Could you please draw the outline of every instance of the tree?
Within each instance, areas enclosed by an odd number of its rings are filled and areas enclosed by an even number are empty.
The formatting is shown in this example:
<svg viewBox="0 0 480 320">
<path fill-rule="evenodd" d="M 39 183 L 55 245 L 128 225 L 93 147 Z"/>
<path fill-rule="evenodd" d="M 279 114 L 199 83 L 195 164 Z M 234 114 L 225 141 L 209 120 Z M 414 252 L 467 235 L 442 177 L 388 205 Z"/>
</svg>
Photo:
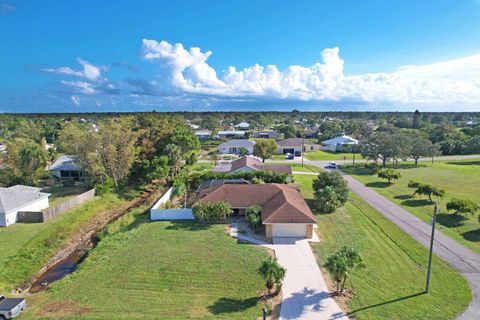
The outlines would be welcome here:
<svg viewBox="0 0 480 320">
<path fill-rule="evenodd" d="M 239 156 L 242 157 L 247 156 L 248 154 L 248 150 L 246 148 L 242 147 L 239 150 Z"/>
<path fill-rule="evenodd" d="M 270 158 L 271 157 L 276 153 L 278 146 L 274 139 L 262 139 L 258 140 L 254 146 L 253 154 L 258 157 L 262 158 L 262 161 L 265 162 L 265 160 Z"/>
<path fill-rule="evenodd" d="M 435 153 L 435 145 L 429 140 L 425 138 L 417 137 L 419 138 L 414 138 L 408 141 L 409 147 L 408 155 L 415 160 L 415 165 L 418 165 L 418 160 L 422 157 L 433 156 L 431 155 Z"/>
<path fill-rule="evenodd" d="M 170 171 L 172 179 L 177 175 L 180 170 L 182 162 L 181 155 L 181 150 L 177 145 L 173 144 L 170 144 L 166 146 L 165 150 L 167 154 L 168 160 L 169 158 Z"/>
<path fill-rule="evenodd" d="M 420 110 L 415 110 L 413 117 L 412 124 L 412 128 L 416 129 L 420 128 L 420 123 L 421 115 L 419 111 Z"/>
<path fill-rule="evenodd" d="M 331 191 L 323 191 L 326 187 L 330 187 L 335 193 L 337 199 L 341 205 L 345 204 L 348 199 L 348 189 L 347 182 L 343 178 L 341 174 L 335 171 L 322 171 L 313 182 L 313 188 L 317 205 L 321 198 L 325 197 Z M 334 200 L 330 196 L 329 199 Z"/>
<path fill-rule="evenodd" d="M 276 258 L 270 256 L 263 261 L 258 269 L 259 274 L 263 277 L 266 282 L 266 286 L 269 294 L 275 285 L 276 287 L 276 292 L 279 292 L 281 288 L 282 282 L 284 278 L 286 273 L 286 269 L 281 266 L 278 262 Z"/>
<path fill-rule="evenodd" d="M 438 124 L 430 133 L 429 138 L 434 144 L 438 144 L 440 147 L 440 149 L 444 155 L 451 154 L 459 154 L 463 149 L 465 145 L 466 139 L 466 135 L 450 124 Z"/>
<path fill-rule="evenodd" d="M 345 284 L 349 276 L 349 273 L 358 268 L 361 268 L 365 266 L 362 257 L 356 249 L 352 248 L 348 248 L 344 246 L 341 250 L 335 253 L 328 258 L 324 266 L 328 271 L 334 280 L 336 284 L 336 293 L 337 295 L 341 294 L 344 290 Z"/>
<path fill-rule="evenodd" d="M 409 189 L 410 188 L 414 188 L 415 192 L 413 194 L 414 197 L 416 194 L 421 195 L 428 196 L 428 197 L 431 203 L 432 201 L 433 203 L 432 196 L 435 196 L 441 198 L 445 195 L 445 191 L 433 185 L 418 182 L 414 181 L 410 181 L 408 184 Z"/>
<path fill-rule="evenodd" d="M 246 211 L 246 219 L 254 229 L 258 229 L 261 225 L 262 222 L 261 217 L 261 207 L 257 206 L 253 206 L 255 207 L 248 208 Z"/>
<path fill-rule="evenodd" d="M 446 205 L 447 210 L 450 211 L 455 211 L 454 214 L 470 214 L 472 215 L 476 213 L 480 208 L 480 206 L 471 200 L 467 199 L 462 199 L 452 198 Z"/>
<path fill-rule="evenodd" d="M 298 137 L 297 136 L 298 132 L 296 128 L 292 125 L 285 125 L 280 127 L 276 130 L 280 133 L 283 134 L 283 135 L 285 139 Z"/>
<path fill-rule="evenodd" d="M 342 134 L 343 132 L 342 123 L 338 120 L 334 120 L 332 121 L 326 121 L 322 124 L 321 125 L 319 129 L 321 134 L 320 139 L 323 141 L 334 138 Z"/>
<path fill-rule="evenodd" d="M 46 151 L 39 145 L 33 142 L 27 142 L 19 148 L 19 163 L 20 169 L 25 176 L 28 177 L 28 181 L 30 185 L 34 185 L 39 174 L 40 170 L 45 168 L 47 157 Z"/>
<path fill-rule="evenodd" d="M 315 203 L 318 210 L 325 213 L 330 213 L 334 211 L 338 208 L 342 206 L 342 203 L 336 193 L 332 186 L 327 186 L 315 193 Z"/>
<path fill-rule="evenodd" d="M 378 177 L 382 179 L 386 179 L 390 185 L 393 182 L 391 181 L 397 180 L 401 178 L 401 175 L 399 171 L 391 168 L 383 168 L 378 171 Z"/>
<path fill-rule="evenodd" d="M 212 202 L 195 204 L 192 209 L 193 209 L 193 214 L 197 220 L 198 218 L 201 222 L 213 220 L 226 219 L 232 213 L 232 209 L 229 203 L 222 201 Z"/>
</svg>

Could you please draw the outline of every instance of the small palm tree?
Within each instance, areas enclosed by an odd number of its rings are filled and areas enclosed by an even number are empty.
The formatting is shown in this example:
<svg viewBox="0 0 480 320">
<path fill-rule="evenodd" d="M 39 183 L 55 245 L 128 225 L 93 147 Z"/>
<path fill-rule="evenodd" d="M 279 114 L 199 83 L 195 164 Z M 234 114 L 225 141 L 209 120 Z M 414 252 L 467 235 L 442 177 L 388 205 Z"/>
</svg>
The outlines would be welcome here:
<svg viewBox="0 0 480 320">
<path fill-rule="evenodd" d="M 324 265 L 333 278 L 336 284 L 336 291 L 337 295 L 343 292 L 345 285 L 346 281 L 349 276 L 349 272 L 357 268 L 365 267 L 362 258 L 358 251 L 352 248 L 343 247 L 341 250 L 335 253 L 329 257 Z"/>
<path fill-rule="evenodd" d="M 269 294 L 275 285 L 277 289 L 276 292 L 277 294 L 282 286 L 282 282 L 284 278 L 286 273 L 286 269 L 280 266 L 276 258 L 271 256 L 263 261 L 258 270 L 258 271 L 266 281 L 266 286 Z"/>
</svg>

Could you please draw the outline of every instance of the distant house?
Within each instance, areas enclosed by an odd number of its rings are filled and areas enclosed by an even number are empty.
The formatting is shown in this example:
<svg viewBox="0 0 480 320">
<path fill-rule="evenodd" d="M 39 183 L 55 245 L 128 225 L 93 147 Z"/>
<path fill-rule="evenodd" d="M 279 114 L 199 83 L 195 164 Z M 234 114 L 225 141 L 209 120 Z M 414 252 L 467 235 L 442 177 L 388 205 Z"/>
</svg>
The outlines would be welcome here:
<svg viewBox="0 0 480 320">
<path fill-rule="evenodd" d="M 209 130 L 203 129 L 199 129 L 201 130 L 197 130 L 194 132 L 196 136 L 197 136 L 199 140 L 207 140 L 211 138 L 212 132 Z"/>
<path fill-rule="evenodd" d="M 83 176 L 83 172 L 80 166 L 76 161 L 73 156 L 69 155 L 62 155 L 47 169 L 51 174 L 59 179 L 73 179 L 80 180 Z"/>
<path fill-rule="evenodd" d="M 42 193 L 39 188 L 21 185 L 18 185 L 7 188 L 0 187 L 0 226 L 7 226 L 17 222 L 18 220 L 18 212 L 33 212 L 40 211 L 49 207 L 49 198 L 50 194 L 46 193 Z"/>
<path fill-rule="evenodd" d="M 237 137 L 241 137 L 240 138 L 245 136 L 245 131 L 227 130 L 223 131 L 218 131 L 216 137 L 221 138 L 229 139 Z"/>
<path fill-rule="evenodd" d="M 307 152 L 319 150 L 321 146 L 312 142 L 309 140 L 301 138 L 291 138 L 283 140 L 277 141 L 278 146 L 279 146 L 277 150 L 277 154 L 285 154 L 289 153 L 293 154 L 297 154 L 302 152 L 302 147 L 303 145 L 303 152 Z"/>
<path fill-rule="evenodd" d="M 306 128 L 304 131 L 303 135 L 306 139 L 307 138 L 315 139 L 319 137 L 319 132 L 317 128 Z"/>
<path fill-rule="evenodd" d="M 274 131 L 266 131 L 254 132 L 253 135 L 254 138 L 262 138 L 273 139 L 277 139 L 279 138 L 279 134 L 278 132 L 273 130 Z"/>
<path fill-rule="evenodd" d="M 255 143 L 255 141 L 253 141 L 245 139 L 233 139 L 219 145 L 218 150 L 220 154 L 240 154 L 240 150 L 243 148 L 246 149 L 248 154 L 253 154 L 253 150 Z"/>
<path fill-rule="evenodd" d="M 235 128 L 244 130 L 248 130 L 251 126 L 249 123 L 245 122 L 242 122 L 234 126 Z"/>
<path fill-rule="evenodd" d="M 334 151 L 332 152 L 341 151 L 350 151 L 352 150 L 352 146 L 358 144 L 358 140 L 346 135 L 341 135 L 343 136 L 336 137 L 322 142 L 323 146 L 322 149 L 325 150 Z"/>
<path fill-rule="evenodd" d="M 220 165 L 216 166 L 213 170 L 215 172 L 232 172 L 230 173 L 245 171 L 263 171 L 283 173 L 290 175 L 292 174 L 291 166 L 281 165 L 266 165 L 261 161 L 255 158 L 246 156 L 233 161 L 231 164 L 225 165 Z"/>
<path fill-rule="evenodd" d="M 261 206 L 261 216 L 262 222 L 265 226 L 266 238 L 281 237 L 288 237 L 311 238 L 313 234 L 313 227 L 317 220 L 298 190 L 291 186 L 279 184 L 225 184 L 220 186 L 204 189 L 198 195 L 197 204 L 222 201 L 228 202 L 232 207 L 234 215 L 245 215 L 247 209 L 256 206 Z"/>
</svg>

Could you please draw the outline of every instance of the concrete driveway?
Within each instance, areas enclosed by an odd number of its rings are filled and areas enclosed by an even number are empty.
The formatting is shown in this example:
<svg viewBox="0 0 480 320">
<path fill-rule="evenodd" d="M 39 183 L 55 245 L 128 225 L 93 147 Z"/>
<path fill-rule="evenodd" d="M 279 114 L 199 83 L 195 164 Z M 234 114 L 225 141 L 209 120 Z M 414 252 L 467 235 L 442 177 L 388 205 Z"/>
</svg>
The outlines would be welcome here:
<svg viewBox="0 0 480 320">
<path fill-rule="evenodd" d="M 287 269 L 286 275 L 283 285 L 283 297 L 280 315 L 280 319 L 286 320 L 291 319 L 338 319 L 347 320 L 348 318 L 333 299 L 329 297 L 329 292 L 325 282 L 308 241 L 304 239 L 282 238 L 274 238 L 272 248 L 274 250 L 280 264 Z"/>
</svg>

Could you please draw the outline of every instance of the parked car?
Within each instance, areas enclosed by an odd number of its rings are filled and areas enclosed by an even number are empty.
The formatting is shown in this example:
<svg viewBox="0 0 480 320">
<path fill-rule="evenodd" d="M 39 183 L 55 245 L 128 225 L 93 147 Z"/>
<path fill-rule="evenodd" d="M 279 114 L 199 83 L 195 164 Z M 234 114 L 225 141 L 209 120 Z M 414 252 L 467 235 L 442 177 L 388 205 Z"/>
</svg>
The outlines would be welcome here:
<svg viewBox="0 0 480 320">
<path fill-rule="evenodd" d="M 287 153 L 286 155 L 286 159 L 289 160 L 293 160 L 294 159 L 294 155 L 290 153 Z"/>
<path fill-rule="evenodd" d="M 329 163 L 328 167 L 332 169 L 336 169 L 337 167 L 337 166 L 336 162 L 329 162 Z"/>
<path fill-rule="evenodd" d="M 22 311 L 26 309 L 27 305 L 26 300 L 22 298 L 6 298 L 5 296 L 1 295 L 0 296 L 0 319 L 12 319 L 16 317 L 21 314 Z"/>
<path fill-rule="evenodd" d="M 302 155 L 300 151 L 296 151 L 295 153 L 295 157 L 301 157 L 301 155 Z"/>
</svg>

